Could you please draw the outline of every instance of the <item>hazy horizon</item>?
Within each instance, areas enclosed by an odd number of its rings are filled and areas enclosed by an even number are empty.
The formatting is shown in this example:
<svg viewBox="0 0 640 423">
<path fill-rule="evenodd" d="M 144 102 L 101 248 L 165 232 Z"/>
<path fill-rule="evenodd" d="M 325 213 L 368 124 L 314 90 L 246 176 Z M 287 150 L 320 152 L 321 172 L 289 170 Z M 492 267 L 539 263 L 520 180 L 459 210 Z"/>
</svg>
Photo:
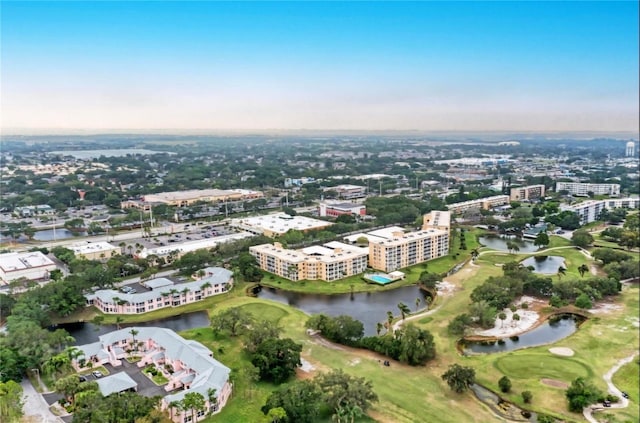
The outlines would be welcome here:
<svg viewBox="0 0 640 423">
<path fill-rule="evenodd" d="M 638 2 L 391 2 L 292 2 L 282 3 L 260 2 L 3 2 L 1 18 L 0 128 L 4 134 L 65 133 L 201 133 L 360 132 L 574 133 L 629 134 L 637 137 L 639 125 Z"/>
</svg>

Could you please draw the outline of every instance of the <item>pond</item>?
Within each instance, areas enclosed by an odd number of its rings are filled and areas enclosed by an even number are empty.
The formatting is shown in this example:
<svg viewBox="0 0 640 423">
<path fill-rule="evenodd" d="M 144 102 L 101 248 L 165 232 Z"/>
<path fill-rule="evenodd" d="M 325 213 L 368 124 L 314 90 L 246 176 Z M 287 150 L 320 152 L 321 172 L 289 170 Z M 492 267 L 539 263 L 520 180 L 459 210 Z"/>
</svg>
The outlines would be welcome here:
<svg viewBox="0 0 640 423">
<path fill-rule="evenodd" d="M 533 271 L 534 273 L 547 274 L 557 274 L 559 268 L 562 267 L 566 268 L 565 261 L 564 257 L 558 256 L 532 256 L 522 261 L 521 264 L 526 267 L 532 266 L 534 270 Z"/>
<path fill-rule="evenodd" d="M 418 310 L 424 309 L 426 304 L 425 299 L 427 292 L 416 286 L 406 286 L 387 291 L 346 294 L 325 295 L 319 294 L 306 294 L 264 287 L 257 294 L 258 298 L 273 300 L 284 303 L 310 314 L 316 314 L 323 313 L 331 316 L 348 315 L 363 323 L 366 337 L 376 335 L 376 327 L 378 322 L 383 323 L 387 321 L 387 311 L 391 311 L 396 316 L 401 315 L 397 306 L 401 301 L 408 306 L 412 312 L 416 312 L 416 299 L 420 299 Z"/>
<path fill-rule="evenodd" d="M 495 341 L 470 341 L 464 340 L 460 341 L 460 345 L 464 354 L 480 354 L 504 352 L 530 347 L 554 343 L 574 333 L 584 318 L 575 315 L 566 314 L 552 317 L 544 323 L 530 331 L 520 335 Z"/>
<path fill-rule="evenodd" d="M 54 231 L 53 229 L 37 231 L 34 235 L 33 239 L 40 241 L 51 241 L 64 239 L 71 238 L 78 236 L 84 236 L 88 234 L 86 232 L 74 233 L 66 229 L 63 228 L 55 230 L 55 237 L 54 235 Z"/>
<path fill-rule="evenodd" d="M 487 235 L 479 237 L 479 242 L 483 245 L 492 249 L 500 251 L 509 252 L 509 250 L 507 247 L 507 241 L 515 243 L 519 248 L 519 253 L 525 253 L 534 252 L 538 251 L 538 247 L 534 245 L 532 241 L 523 240 L 523 239 L 515 237 L 500 236 L 494 235 Z"/>
<path fill-rule="evenodd" d="M 204 311 L 188 313 L 161 319 L 144 322 L 121 324 L 121 328 L 135 326 L 144 326 L 142 327 L 156 326 L 170 329 L 179 332 L 179 331 L 210 326 L 210 322 L 208 314 Z M 102 325 L 98 326 L 88 322 L 80 322 L 78 323 L 61 324 L 50 329 L 65 329 L 69 334 L 75 338 L 75 345 L 82 345 L 88 343 L 99 341 L 99 336 L 107 333 L 116 330 L 116 325 Z"/>
</svg>

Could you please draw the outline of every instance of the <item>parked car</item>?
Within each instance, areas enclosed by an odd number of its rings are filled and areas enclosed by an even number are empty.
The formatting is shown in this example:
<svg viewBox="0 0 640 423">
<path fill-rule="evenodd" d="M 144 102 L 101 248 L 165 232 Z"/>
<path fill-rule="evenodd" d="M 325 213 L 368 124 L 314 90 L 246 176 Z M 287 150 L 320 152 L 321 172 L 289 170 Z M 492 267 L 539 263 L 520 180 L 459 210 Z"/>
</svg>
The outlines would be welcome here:
<svg viewBox="0 0 640 423">
<path fill-rule="evenodd" d="M 624 398 L 628 399 L 629 397 L 628 393 L 627 393 L 624 391 L 621 392 L 621 393 L 623 397 Z"/>
<path fill-rule="evenodd" d="M 608 400 L 604 400 L 603 402 L 603 406 L 606 407 L 611 407 L 611 402 Z"/>
<path fill-rule="evenodd" d="M 79 381 L 80 382 L 86 382 L 87 380 L 85 376 L 80 376 L 78 377 Z"/>
<path fill-rule="evenodd" d="M 103 376 L 102 372 L 98 371 L 93 371 L 92 374 L 95 378 L 99 378 L 103 377 Z"/>
</svg>

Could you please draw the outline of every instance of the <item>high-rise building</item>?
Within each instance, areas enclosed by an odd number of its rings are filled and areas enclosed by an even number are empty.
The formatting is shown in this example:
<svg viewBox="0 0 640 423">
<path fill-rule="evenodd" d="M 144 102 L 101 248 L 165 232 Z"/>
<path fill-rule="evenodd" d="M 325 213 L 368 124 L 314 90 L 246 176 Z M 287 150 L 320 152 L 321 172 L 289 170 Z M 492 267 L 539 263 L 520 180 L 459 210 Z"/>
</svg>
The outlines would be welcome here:
<svg viewBox="0 0 640 423">
<path fill-rule="evenodd" d="M 626 157 L 634 157 L 635 149 L 635 144 L 633 141 L 629 141 L 626 145 Z"/>
</svg>

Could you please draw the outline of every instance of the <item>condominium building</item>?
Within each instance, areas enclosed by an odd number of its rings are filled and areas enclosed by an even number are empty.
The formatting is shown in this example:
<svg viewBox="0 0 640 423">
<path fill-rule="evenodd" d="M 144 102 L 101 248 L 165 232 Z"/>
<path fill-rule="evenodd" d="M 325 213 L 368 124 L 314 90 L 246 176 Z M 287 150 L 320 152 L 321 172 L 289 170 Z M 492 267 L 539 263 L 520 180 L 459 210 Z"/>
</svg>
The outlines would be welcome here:
<svg viewBox="0 0 640 423">
<path fill-rule="evenodd" d="M 451 212 L 447 211 L 433 211 L 428 213 L 423 216 L 423 223 L 422 230 L 434 229 L 445 230 L 448 234 L 450 230 Z"/>
<path fill-rule="evenodd" d="M 449 248 L 449 230 L 433 229 L 420 230 L 422 231 L 405 233 L 398 231 L 393 233 L 385 239 L 369 240 L 369 266 L 375 269 L 390 272 L 426 261 L 447 255 Z"/>
<path fill-rule="evenodd" d="M 233 285 L 233 273 L 227 269 L 215 267 L 204 268 L 205 276 L 196 281 L 177 284 L 167 278 L 159 278 L 145 282 L 145 286 L 151 290 L 138 293 L 124 293 L 111 289 L 100 290 L 86 296 L 87 305 L 93 305 L 102 312 L 108 314 L 139 314 L 164 308 L 179 306 L 199 301 L 211 296 L 222 294 L 229 291 Z"/>
<path fill-rule="evenodd" d="M 132 356 L 138 359 L 136 364 L 140 369 L 151 366 L 163 375 L 167 380 L 164 389 L 168 394 L 160 400 L 160 409 L 169 411 L 170 419 L 176 423 L 190 423 L 202 420 L 209 414 L 219 412 L 226 404 L 232 392 L 232 385 L 229 379 L 230 369 L 214 358 L 212 352 L 198 341 L 184 339 L 169 329 L 158 327 L 132 327 L 113 331 L 100 336 L 97 342 L 77 346 L 78 355 L 73 357 L 72 364 L 79 371 L 107 364 L 113 365 L 112 374 L 98 381 L 99 389 L 104 395 L 137 388 L 137 383 L 124 370 L 120 370 L 123 360 Z M 186 410 L 176 406 L 188 393 L 199 393 L 204 399 L 203 407 L 193 415 L 193 410 Z"/>
<path fill-rule="evenodd" d="M 12 281 L 20 279 L 32 280 L 48 280 L 50 272 L 57 268 L 55 263 L 41 252 L 36 251 L 32 252 L 19 253 L 17 252 L 0 254 L 0 282 L 8 283 Z"/>
<path fill-rule="evenodd" d="M 302 280 L 316 280 L 333 281 L 364 272 L 367 266 L 368 249 L 337 242 L 330 242 L 320 246 L 313 246 L 297 250 L 286 249 L 279 243 L 257 245 L 249 248 L 250 253 L 254 256 L 261 269 L 293 281 Z"/>
<path fill-rule="evenodd" d="M 511 188 L 510 193 L 510 201 L 516 201 L 531 200 L 536 199 L 543 198 L 545 194 L 545 185 L 542 184 L 538 185 L 533 185 L 521 187 L 517 187 Z"/>
<path fill-rule="evenodd" d="M 456 203 L 451 204 L 447 206 L 450 212 L 458 214 L 462 213 L 467 210 L 474 209 L 483 209 L 488 210 L 492 208 L 501 206 L 509 204 L 510 200 L 510 197 L 506 195 L 498 195 L 494 196 L 472 200 Z"/>
<path fill-rule="evenodd" d="M 582 196 L 588 196 L 590 192 L 594 195 L 605 195 L 616 196 L 620 194 L 620 184 L 601 184 L 589 183 L 567 182 L 556 182 L 556 192 L 567 190 L 571 195 Z"/>
<path fill-rule="evenodd" d="M 582 225 L 596 221 L 604 209 L 625 208 L 636 209 L 640 208 L 640 198 L 625 198 L 623 199 L 591 200 L 569 206 L 562 206 L 562 210 L 567 210 L 575 212 L 579 217 Z"/>
</svg>

